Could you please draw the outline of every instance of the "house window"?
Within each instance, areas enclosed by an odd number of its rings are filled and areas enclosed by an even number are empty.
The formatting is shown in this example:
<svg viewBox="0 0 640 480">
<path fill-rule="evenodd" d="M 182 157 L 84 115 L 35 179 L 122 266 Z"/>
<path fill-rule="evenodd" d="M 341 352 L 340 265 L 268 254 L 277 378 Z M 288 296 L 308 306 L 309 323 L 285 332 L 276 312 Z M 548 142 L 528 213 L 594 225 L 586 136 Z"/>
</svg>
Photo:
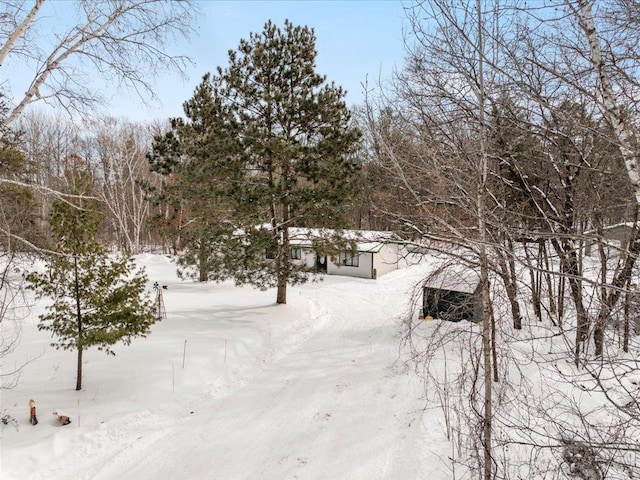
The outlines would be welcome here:
<svg viewBox="0 0 640 480">
<path fill-rule="evenodd" d="M 299 247 L 293 247 L 291 250 L 291 259 L 297 260 L 301 260 L 302 258 L 302 249 Z"/>
<path fill-rule="evenodd" d="M 265 258 L 270 260 L 274 260 L 276 257 L 276 249 L 274 246 L 270 246 L 265 249 Z"/>
<path fill-rule="evenodd" d="M 359 256 L 357 253 L 355 254 L 348 252 L 343 252 L 340 256 L 340 264 L 344 266 L 348 266 L 357 267 L 359 266 Z"/>
</svg>

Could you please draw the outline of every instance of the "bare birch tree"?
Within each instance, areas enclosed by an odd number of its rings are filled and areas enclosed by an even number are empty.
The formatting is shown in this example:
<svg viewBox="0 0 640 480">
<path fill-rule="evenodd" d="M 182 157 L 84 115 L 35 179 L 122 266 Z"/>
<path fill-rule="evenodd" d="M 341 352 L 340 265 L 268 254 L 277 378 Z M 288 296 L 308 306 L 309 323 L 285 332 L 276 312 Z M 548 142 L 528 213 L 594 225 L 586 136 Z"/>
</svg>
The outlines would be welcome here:
<svg viewBox="0 0 640 480">
<path fill-rule="evenodd" d="M 598 275 L 598 262 L 584 258 L 583 243 L 596 215 L 612 219 L 627 209 L 629 190 L 618 181 L 621 152 L 611 150 L 619 142 L 603 122 L 586 57 L 581 53 L 577 24 L 571 22 L 570 7 L 559 1 L 528 7 L 517 2 L 470 4 L 466 2 L 432 0 L 418 3 L 409 12 L 412 29 L 406 69 L 398 73 L 392 94 L 369 111 L 369 148 L 382 171 L 395 181 L 386 188 L 397 193 L 385 213 L 434 251 L 446 251 L 454 263 L 481 264 L 482 245 L 488 247 L 487 270 L 522 280 L 530 270 L 534 273 L 529 292 L 514 297 L 524 305 L 521 331 L 514 330 L 498 300 L 499 285 L 491 281 L 494 316 L 488 326 L 439 325 L 433 330 L 411 322 L 411 335 L 429 333 L 414 345 L 417 357 L 426 362 L 425 377 L 433 379 L 430 391 L 438 390 L 450 410 L 445 418 L 459 417 L 457 432 L 468 440 L 459 442 L 452 460 L 482 478 L 564 478 L 569 474 L 584 478 L 633 478 L 639 467 L 635 442 L 638 433 L 637 412 L 620 407 L 638 400 L 623 373 L 632 370 L 633 360 L 610 357 L 607 362 L 595 361 L 588 344 L 598 325 L 593 316 L 612 297 L 602 295 L 603 283 L 608 292 L 624 292 L 609 276 Z M 463 336 L 469 344 L 457 374 L 450 372 L 445 384 L 427 359 L 445 354 L 440 347 Z M 497 136 L 502 118 L 513 123 L 513 138 L 502 149 L 484 142 Z M 484 401 L 493 395 L 490 454 L 487 447 Z M 596 410 L 573 397 L 585 388 L 602 402 Z M 518 114 L 509 117 L 496 108 L 507 91 Z M 561 305 L 565 285 L 555 288 L 551 276 L 566 281 L 574 305 Z M 542 352 L 545 348 L 567 361 L 556 372 Z M 517 244 L 531 241 L 539 248 L 527 261 L 526 248 Z M 530 383 L 530 374 L 544 379 L 560 377 L 557 383 Z M 489 182 L 482 182 L 482 157 L 487 159 Z M 487 47 L 478 63 L 479 38 L 485 38 Z M 530 315 L 531 296 L 536 296 L 540 311 Z M 524 137 L 531 137 L 533 147 L 522 151 Z M 631 441 L 618 433 L 628 423 Z M 550 311 L 559 308 L 566 315 L 555 320 Z M 630 272 L 627 260 L 616 272 Z M 485 377 L 488 372 L 501 381 L 499 385 Z M 596 184 L 600 195 L 589 194 Z M 553 317 L 551 325 L 538 321 Z M 615 204 L 618 213 L 606 213 Z M 552 305 L 548 296 L 558 294 Z M 490 394 L 482 388 L 493 385 Z M 492 349 L 491 359 L 483 354 Z"/>
<path fill-rule="evenodd" d="M 152 136 L 149 128 L 126 121 L 120 121 L 113 118 L 105 118 L 95 122 L 90 129 L 90 136 L 89 140 L 91 152 L 90 162 L 95 164 L 98 178 L 97 195 L 105 204 L 108 211 L 112 228 L 117 244 L 124 250 L 131 253 L 139 253 L 144 245 L 147 222 L 150 212 L 150 203 L 146 198 L 145 185 L 152 183 L 154 179 L 150 171 L 146 153 L 150 148 Z"/>
<path fill-rule="evenodd" d="M 495 215 L 496 205 L 488 190 L 489 179 L 488 118 L 486 111 L 490 109 L 489 92 L 495 80 L 494 73 L 485 69 L 485 38 L 487 27 L 483 17 L 493 9 L 478 1 L 473 5 L 462 5 L 454 1 L 423 1 L 410 13 L 416 47 L 409 55 L 407 69 L 399 74 L 395 85 L 397 97 L 379 106 L 381 122 L 378 127 L 374 112 L 370 109 L 370 146 L 388 176 L 396 180 L 396 198 L 413 203 L 413 207 L 394 212 L 399 225 L 423 241 L 430 241 L 430 249 L 456 252 L 453 260 L 478 270 L 481 288 L 482 310 L 480 331 L 470 336 L 474 369 L 473 386 L 468 385 L 471 407 L 467 422 L 475 443 L 457 459 L 485 480 L 495 479 L 497 464 L 493 449 L 494 374 L 497 382 L 495 328 L 491 296 L 489 250 L 496 237 L 496 228 L 500 223 Z"/>
<path fill-rule="evenodd" d="M 23 94 L 15 94 L 15 99 L 2 121 L 4 125 L 11 125 L 23 112 L 27 106 L 42 101 L 71 112 L 75 111 L 86 112 L 106 99 L 92 89 L 88 80 L 93 73 L 97 73 L 108 81 L 132 88 L 142 95 L 154 97 L 153 79 L 163 70 L 172 70 L 181 74 L 188 60 L 186 56 L 170 53 L 170 44 L 175 37 L 187 37 L 191 31 L 191 23 L 196 13 L 196 6 L 190 1 L 175 2 L 162 0 L 84 0 L 64 5 L 42 0 L 27 1 L 11 0 L 3 3 L 3 21 L 0 25 L 0 73 L 15 65 L 23 65 L 32 72 Z M 66 9 L 66 15 L 55 23 L 49 23 L 50 32 L 41 32 L 38 18 L 46 15 L 48 5 Z M 11 96 L 7 93 L 17 86 L 7 84 L 8 80 L 1 87 L 6 98 Z"/>
<path fill-rule="evenodd" d="M 607 119 L 612 128 L 622 156 L 629 180 L 634 190 L 636 201 L 640 205 L 640 168 L 637 151 L 634 147 L 637 133 L 631 120 L 627 118 L 628 110 L 622 106 L 630 99 L 623 96 L 626 91 L 638 92 L 635 88 L 638 80 L 631 75 L 634 65 L 629 65 L 627 72 L 619 67 L 621 61 L 625 63 L 629 58 L 619 58 L 616 54 L 616 44 L 612 42 L 612 38 L 602 39 L 593 11 L 594 0 L 578 0 L 566 2 L 574 15 L 588 43 L 588 59 L 594 74 L 597 78 L 595 97 L 602 109 L 602 113 Z M 621 1 L 609 2 L 609 8 L 603 8 L 605 15 L 612 16 L 614 21 L 629 18 L 640 14 L 640 8 L 635 2 Z M 605 42 L 610 54 L 608 58 L 603 52 L 602 42 Z M 617 76 L 621 81 L 617 86 L 618 94 L 612 77 Z M 630 40 L 629 36 L 625 35 L 624 40 Z M 624 44 L 618 47 L 626 48 Z M 640 38 L 636 34 L 635 39 Z"/>
</svg>

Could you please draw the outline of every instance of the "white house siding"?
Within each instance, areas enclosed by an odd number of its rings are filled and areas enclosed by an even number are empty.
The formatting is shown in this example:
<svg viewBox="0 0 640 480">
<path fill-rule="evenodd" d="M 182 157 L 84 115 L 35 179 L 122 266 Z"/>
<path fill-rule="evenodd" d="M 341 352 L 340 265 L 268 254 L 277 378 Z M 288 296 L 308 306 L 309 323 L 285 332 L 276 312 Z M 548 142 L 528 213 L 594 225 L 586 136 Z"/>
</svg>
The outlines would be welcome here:
<svg viewBox="0 0 640 480">
<path fill-rule="evenodd" d="M 372 253 L 358 253 L 358 260 L 359 266 L 357 267 L 351 266 L 337 265 L 328 258 L 327 270 L 327 274 L 332 275 L 342 275 L 368 279 L 372 278 L 372 270 L 373 266 Z"/>
<path fill-rule="evenodd" d="M 383 244 L 378 252 L 373 254 L 374 260 L 373 267 L 376 272 L 376 278 L 384 274 L 398 269 L 399 248 L 398 244 L 391 243 L 387 244 Z"/>
<path fill-rule="evenodd" d="M 401 239 L 391 232 L 366 231 L 358 230 L 343 230 L 342 235 L 346 239 L 355 241 L 358 252 L 358 267 L 333 263 L 330 258 L 326 258 L 326 274 L 350 276 L 369 279 L 374 278 L 399 268 L 400 243 Z M 289 227 L 289 240 L 292 248 L 302 248 L 301 258 L 294 260 L 295 264 L 304 265 L 310 268 L 316 267 L 316 256 L 312 248 L 313 240 L 324 238 L 332 234 L 333 230 L 323 229 L 313 229 L 298 227 Z"/>
</svg>

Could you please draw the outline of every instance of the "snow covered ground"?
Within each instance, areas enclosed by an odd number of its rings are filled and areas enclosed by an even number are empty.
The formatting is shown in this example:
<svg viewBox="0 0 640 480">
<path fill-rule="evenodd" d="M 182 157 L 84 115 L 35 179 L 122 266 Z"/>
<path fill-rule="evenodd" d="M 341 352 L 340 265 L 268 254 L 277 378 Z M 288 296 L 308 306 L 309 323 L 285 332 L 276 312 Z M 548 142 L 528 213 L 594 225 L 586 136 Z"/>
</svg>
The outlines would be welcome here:
<svg viewBox="0 0 640 480">
<path fill-rule="evenodd" d="M 275 305 L 275 292 L 223 284 L 201 284 L 178 280 L 171 260 L 161 255 L 144 255 L 137 262 L 146 267 L 150 280 L 169 286 L 163 293 L 168 318 L 154 326 L 148 338 L 136 338 L 131 345 L 117 348 L 115 358 L 93 350 L 85 353 L 83 391 L 75 392 L 75 352 L 58 351 L 49 346 L 49 333 L 37 331 L 38 305 L 24 322 L 20 346 L 5 361 L 5 367 L 29 360 L 15 389 L 2 391 L 1 409 L 18 420 L 19 428 L 2 427 L 0 476 L 2 480 L 229 479 L 450 479 L 450 472 L 445 463 L 450 448 L 438 412 L 425 413 L 422 383 L 407 362 L 408 354 L 401 349 L 402 322 L 408 311 L 413 287 L 425 274 L 422 266 L 399 270 L 372 281 L 327 275 L 322 282 L 288 288 L 288 305 Z M 52 413 L 57 408 L 70 414 L 73 423 L 61 427 Z M 28 403 L 32 397 L 37 404 L 39 425 L 30 426 Z"/>
</svg>

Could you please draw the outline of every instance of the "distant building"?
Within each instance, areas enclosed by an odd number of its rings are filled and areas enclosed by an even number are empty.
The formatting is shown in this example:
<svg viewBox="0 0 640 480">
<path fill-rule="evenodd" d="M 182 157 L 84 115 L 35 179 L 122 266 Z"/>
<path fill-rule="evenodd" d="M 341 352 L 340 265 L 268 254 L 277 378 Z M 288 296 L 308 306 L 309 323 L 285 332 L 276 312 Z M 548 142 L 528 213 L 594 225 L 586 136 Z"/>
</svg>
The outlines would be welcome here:
<svg viewBox="0 0 640 480">
<path fill-rule="evenodd" d="M 616 249 L 626 250 L 632 240 L 634 233 L 634 222 L 625 222 L 607 226 L 602 229 L 602 235 L 600 236 L 598 232 L 593 230 L 584 233 L 587 238 L 585 242 L 585 251 L 586 255 L 591 255 L 595 247 L 599 244 L 604 244 L 607 248 L 612 247 Z"/>
</svg>

